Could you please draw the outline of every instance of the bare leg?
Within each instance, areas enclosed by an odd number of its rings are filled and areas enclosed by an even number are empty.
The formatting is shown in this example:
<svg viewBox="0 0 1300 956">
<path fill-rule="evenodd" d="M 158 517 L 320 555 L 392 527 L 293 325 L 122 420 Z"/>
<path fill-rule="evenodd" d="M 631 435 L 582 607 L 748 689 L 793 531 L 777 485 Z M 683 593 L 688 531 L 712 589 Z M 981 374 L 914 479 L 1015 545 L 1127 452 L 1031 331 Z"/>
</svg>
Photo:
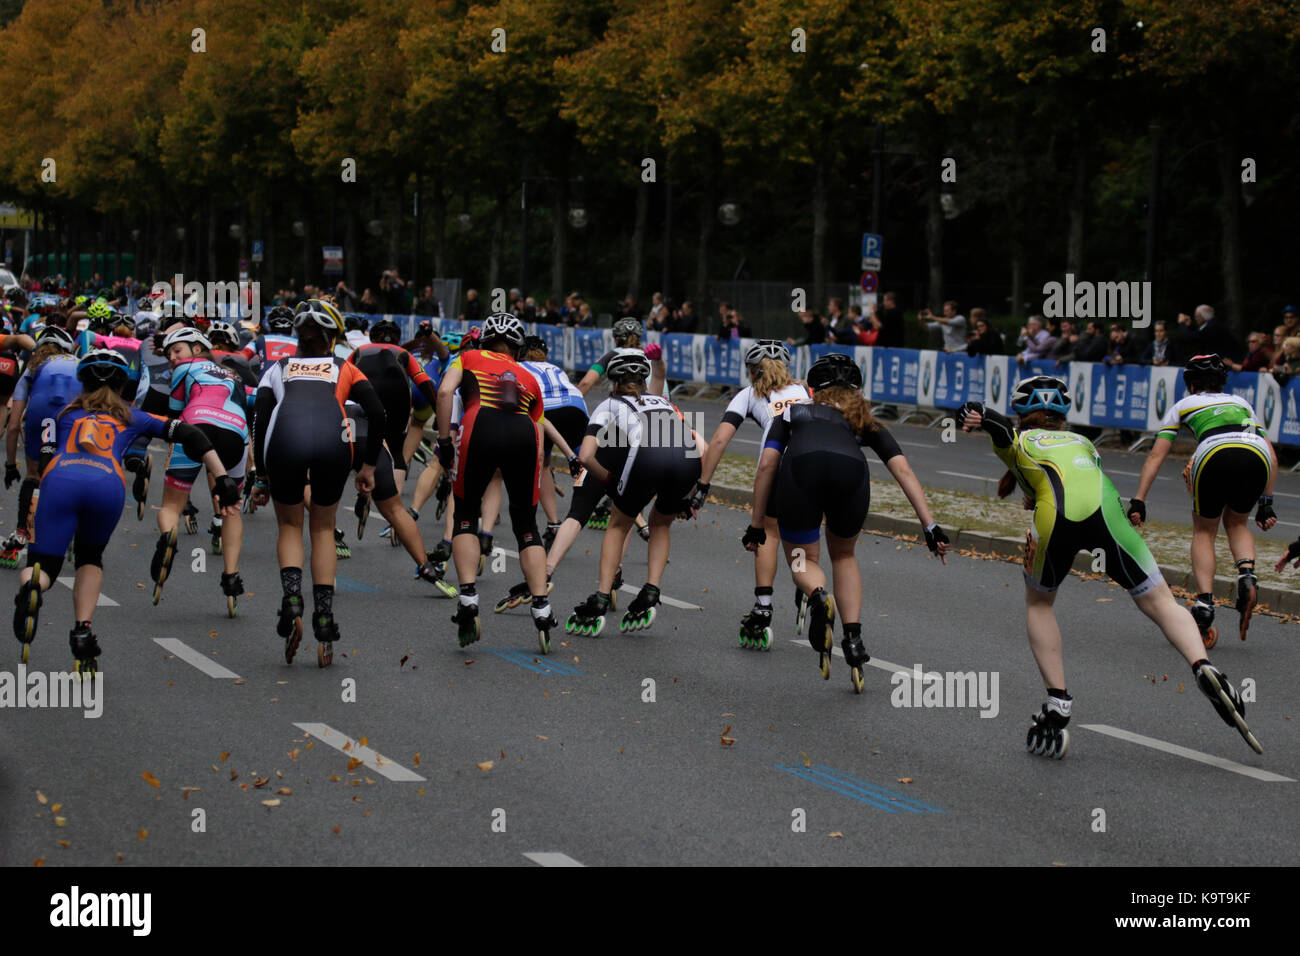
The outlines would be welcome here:
<svg viewBox="0 0 1300 956">
<path fill-rule="evenodd" d="M 312 585 L 334 585 L 338 559 L 335 544 L 334 533 L 337 504 L 322 507 L 314 505 L 309 509 L 309 523 L 312 546 L 311 563 Z M 301 536 L 299 542 L 301 547 Z"/>
<path fill-rule="evenodd" d="M 91 621 L 100 594 L 103 576 L 103 567 L 92 565 L 84 565 L 76 570 L 73 591 L 75 621 Z"/>
<path fill-rule="evenodd" d="M 1222 522 L 1234 561 L 1249 560 L 1253 561 L 1256 555 L 1254 537 L 1250 529 L 1250 515 L 1236 512 L 1225 507 L 1222 518 Z"/>
<path fill-rule="evenodd" d="M 615 506 L 611 510 L 610 524 L 606 531 L 602 543 L 598 589 L 602 593 L 609 593 L 626 546 L 626 540 L 633 525 L 633 519 Z"/>
<path fill-rule="evenodd" d="M 288 505 L 273 501 L 274 508 L 279 528 L 277 543 L 277 557 L 280 568 L 303 568 L 305 553 L 303 539 L 304 517 L 304 504 Z M 331 527 L 331 551 L 333 539 L 333 531 Z"/>
<path fill-rule="evenodd" d="M 1193 536 L 1191 546 L 1191 564 L 1197 587 L 1197 593 L 1212 593 L 1216 563 L 1215 552 L 1215 542 L 1219 519 L 1208 519 L 1194 514 L 1193 521 Z"/>
<path fill-rule="evenodd" d="M 842 622 L 847 623 L 859 623 L 862 601 L 861 576 L 855 553 L 857 534 L 850 538 L 841 538 L 827 531 L 826 536 L 828 554 L 832 559 L 833 590 L 836 603 Z"/>
<path fill-rule="evenodd" d="M 411 506 L 418 512 L 422 512 L 425 505 L 433 495 L 442 471 L 441 466 L 434 457 L 418 478 Z"/>
<path fill-rule="evenodd" d="M 1169 642 L 1174 646 L 1190 665 L 1207 657 L 1205 647 L 1194 619 L 1188 609 L 1177 601 L 1166 582 L 1162 581 L 1156 588 L 1135 599 L 1136 606 L 1160 628 Z"/>
<path fill-rule="evenodd" d="M 1036 590 L 1026 582 L 1026 621 L 1030 647 L 1047 688 L 1066 689 L 1061 634 L 1054 610 L 1055 593 L 1046 593 Z"/>
<path fill-rule="evenodd" d="M 826 577 L 819 564 L 820 552 L 820 540 L 805 544 L 797 544 L 786 541 L 781 542 L 796 585 L 805 595 L 811 595 L 813 591 L 826 586 Z"/>
<path fill-rule="evenodd" d="M 400 495 L 396 495 L 382 501 L 376 501 L 375 504 L 383 517 L 387 520 L 410 556 L 420 565 L 426 561 L 426 553 L 423 540 L 416 523 L 402 506 Z"/>
<path fill-rule="evenodd" d="M 164 485 L 162 504 L 157 517 L 157 525 L 160 533 L 167 533 L 178 526 L 180 514 L 189 496 L 189 491 L 169 485 Z"/>
<path fill-rule="evenodd" d="M 670 550 L 670 531 L 674 516 L 661 514 L 652 508 L 650 522 L 650 537 L 647 558 L 648 564 L 647 583 L 659 587 L 668 562 Z M 628 540 L 632 537 L 629 533 Z"/>
</svg>

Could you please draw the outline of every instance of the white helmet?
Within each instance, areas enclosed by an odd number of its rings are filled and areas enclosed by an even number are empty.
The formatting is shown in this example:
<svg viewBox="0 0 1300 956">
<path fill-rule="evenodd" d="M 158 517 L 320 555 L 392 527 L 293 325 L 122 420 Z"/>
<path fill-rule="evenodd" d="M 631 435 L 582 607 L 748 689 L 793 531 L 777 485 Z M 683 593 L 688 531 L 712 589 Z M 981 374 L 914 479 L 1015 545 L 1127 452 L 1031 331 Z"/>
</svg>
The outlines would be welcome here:
<svg viewBox="0 0 1300 956">
<path fill-rule="evenodd" d="M 525 337 L 525 329 L 523 324 L 517 317 L 510 313 L 494 313 L 487 318 L 482 327 L 481 340 L 485 345 L 491 340 L 497 338 L 504 338 L 508 343 L 516 348 L 522 347 Z"/>
<path fill-rule="evenodd" d="M 763 339 L 757 341 L 747 349 L 744 358 L 746 366 L 752 367 L 758 366 L 764 358 L 771 358 L 788 365 L 791 357 L 787 346 L 779 340 Z"/>
<path fill-rule="evenodd" d="M 199 345 L 206 350 L 211 350 L 211 343 L 197 328 L 182 326 L 174 329 L 165 336 L 163 343 L 164 353 L 176 344 L 186 343 Z"/>
<path fill-rule="evenodd" d="M 629 377 L 633 378 L 648 379 L 651 374 L 651 368 L 650 361 L 641 349 L 629 348 L 616 349 L 605 370 L 606 375 L 609 379 L 613 380 Z"/>
</svg>

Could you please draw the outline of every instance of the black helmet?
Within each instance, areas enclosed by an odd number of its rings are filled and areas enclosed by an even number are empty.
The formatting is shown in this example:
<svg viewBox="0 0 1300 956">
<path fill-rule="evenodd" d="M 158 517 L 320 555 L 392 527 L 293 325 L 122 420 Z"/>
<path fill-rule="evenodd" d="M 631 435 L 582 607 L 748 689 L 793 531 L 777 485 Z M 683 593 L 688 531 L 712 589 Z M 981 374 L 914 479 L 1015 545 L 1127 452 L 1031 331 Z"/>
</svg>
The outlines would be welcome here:
<svg viewBox="0 0 1300 956">
<path fill-rule="evenodd" d="M 355 313 L 349 313 L 344 315 L 344 325 L 346 331 L 360 331 L 363 326 L 363 320 L 361 316 Z"/>
<path fill-rule="evenodd" d="M 20 287 L 12 287 L 5 294 L 6 301 L 15 306 L 21 307 L 25 307 L 27 303 L 27 297 L 25 291 Z"/>
<path fill-rule="evenodd" d="M 548 346 L 546 340 L 539 336 L 533 335 L 529 335 L 525 337 L 521 352 L 527 353 L 534 350 L 539 350 L 543 352 L 548 352 Z"/>
<path fill-rule="evenodd" d="M 632 317 L 622 317 L 612 325 L 612 335 L 616 345 L 621 341 L 626 339 L 633 335 L 642 336 L 643 328 L 640 320 Z"/>
<path fill-rule="evenodd" d="M 281 334 L 291 333 L 294 327 L 294 311 L 286 306 L 280 305 L 272 308 L 266 317 L 265 326 L 269 331 Z"/>
<path fill-rule="evenodd" d="M 389 318 L 383 318 L 376 321 L 371 328 L 369 333 L 372 340 L 397 344 L 401 339 L 401 329 L 395 321 Z"/>
<path fill-rule="evenodd" d="M 1216 353 L 1194 356 L 1185 366 L 1183 378 L 1188 389 L 1198 391 L 1221 390 L 1227 383 L 1228 371 L 1221 357 Z"/>
<path fill-rule="evenodd" d="M 861 389 L 862 385 L 862 372 L 851 357 L 843 353 L 832 352 L 825 355 L 812 364 L 808 372 L 807 383 L 813 390 L 820 390 L 838 386 Z"/>
</svg>

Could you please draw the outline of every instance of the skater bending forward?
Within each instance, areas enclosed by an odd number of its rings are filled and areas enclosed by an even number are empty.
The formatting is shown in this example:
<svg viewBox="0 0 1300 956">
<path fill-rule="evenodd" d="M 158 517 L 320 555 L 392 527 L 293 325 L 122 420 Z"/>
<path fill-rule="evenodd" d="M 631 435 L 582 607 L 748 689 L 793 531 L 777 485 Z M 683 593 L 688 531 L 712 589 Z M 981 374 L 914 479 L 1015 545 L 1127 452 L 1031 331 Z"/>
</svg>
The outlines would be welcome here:
<svg viewBox="0 0 1300 956">
<path fill-rule="evenodd" d="M 1060 630 L 1054 611 L 1055 594 L 1080 550 L 1103 551 L 1106 573 L 1130 593 L 1139 609 L 1156 624 L 1191 667 L 1197 682 L 1225 723 L 1236 727 L 1255 751 L 1262 752 L 1244 722 L 1244 704 L 1224 674 L 1208 661 L 1195 620 L 1175 599 L 1144 541 L 1129 523 L 1115 486 L 1101 471 L 1099 455 L 1089 440 L 1065 429 L 1069 400 L 1065 382 L 1045 375 L 1022 380 L 1009 400 L 1019 419 L 1018 425 L 979 402 L 967 402 L 957 413 L 965 432 L 981 427 L 990 435 L 996 455 L 1009 467 L 1034 514 L 1025 550 L 1026 620 L 1030 645 L 1049 695 L 1029 731 L 1026 744 L 1031 752 L 1060 759 L 1068 751 L 1072 699 L 1066 688 Z"/>
</svg>

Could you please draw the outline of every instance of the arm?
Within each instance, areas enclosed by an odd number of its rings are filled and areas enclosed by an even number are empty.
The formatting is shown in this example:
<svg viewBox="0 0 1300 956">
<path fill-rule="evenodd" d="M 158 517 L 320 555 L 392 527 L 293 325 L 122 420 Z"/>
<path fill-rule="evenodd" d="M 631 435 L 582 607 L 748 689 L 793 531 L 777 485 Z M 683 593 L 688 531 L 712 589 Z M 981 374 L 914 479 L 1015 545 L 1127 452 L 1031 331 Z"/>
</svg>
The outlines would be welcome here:
<svg viewBox="0 0 1300 956">
<path fill-rule="evenodd" d="M 445 372 L 436 396 L 436 401 L 435 405 L 439 440 L 450 439 L 451 417 L 455 393 L 460 384 L 463 372 L 461 367 L 457 364 L 453 363 Z"/>
<path fill-rule="evenodd" d="M 265 460 L 266 426 L 275 407 L 276 401 L 274 392 L 270 386 L 262 386 L 257 390 L 254 411 L 253 451 L 256 470 L 260 476 L 266 476 Z"/>
<path fill-rule="evenodd" d="M 935 523 L 922 487 L 911 468 L 904 455 L 895 455 L 885 462 L 886 467 L 899 485 L 924 527 L 929 527 Z"/>
<path fill-rule="evenodd" d="M 6 434 L 6 463 L 16 463 L 16 458 L 20 432 L 22 425 L 23 415 L 27 402 L 23 400 L 15 399 L 12 404 Z"/>
<path fill-rule="evenodd" d="M 721 458 L 737 430 L 736 426 L 725 421 L 720 423 L 702 456 L 701 475 L 698 483 L 708 485 Z"/>
<path fill-rule="evenodd" d="M 590 390 L 601 378 L 601 372 L 596 370 L 595 366 L 586 372 L 577 384 L 579 391 L 585 396 Z"/>
<path fill-rule="evenodd" d="M 362 459 L 363 465 L 373 470 L 383 446 L 383 438 L 386 428 L 386 412 L 371 382 L 363 378 L 359 378 L 352 383 L 347 399 L 355 402 L 363 408 L 368 423 L 367 442 Z"/>
<path fill-rule="evenodd" d="M 542 423 L 545 434 L 549 437 L 553 444 L 561 450 L 566 460 L 570 460 L 576 456 L 573 450 L 564 439 L 549 419 L 543 418 Z"/>
<path fill-rule="evenodd" d="M 588 471 L 589 475 L 603 484 L 609 481 L 611 473 L 597 462 L 596 458 L 599 442 L 597 435 L 587 434 L 584 438 L 578 454 L 580 462 Z"/>
<path fill-rule="evenodd" d="M 1137 488 L 1129 510 L 1129 517 L 1134 526 L 1140 527 L 1145 519 L 1145 506 L 1138 508 L 1133 505 L 1143 503 L 1163 463 L 1173 446 L 1173 441 L 1162 434 L 1153 443 L 1152 449 L 1144 463 Z M 1136 514 L 1138 520 L 1133 520 Z"/>
<path fill-rule="evenodd" d="M 753 504 L 750 523 L 752 527 L 762 528 L 766 520 L 766 510 L 782 455 L 782 451 L 770 446 L 764 448 L 755 477 Z"/>
</svg>

